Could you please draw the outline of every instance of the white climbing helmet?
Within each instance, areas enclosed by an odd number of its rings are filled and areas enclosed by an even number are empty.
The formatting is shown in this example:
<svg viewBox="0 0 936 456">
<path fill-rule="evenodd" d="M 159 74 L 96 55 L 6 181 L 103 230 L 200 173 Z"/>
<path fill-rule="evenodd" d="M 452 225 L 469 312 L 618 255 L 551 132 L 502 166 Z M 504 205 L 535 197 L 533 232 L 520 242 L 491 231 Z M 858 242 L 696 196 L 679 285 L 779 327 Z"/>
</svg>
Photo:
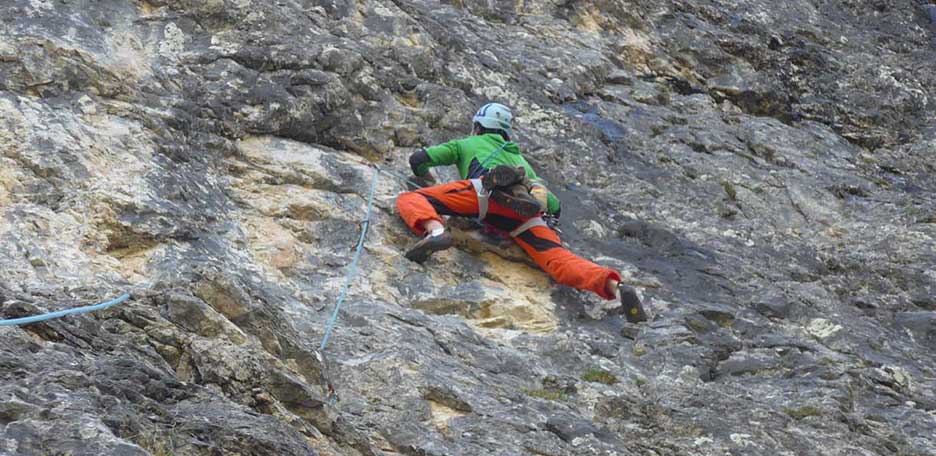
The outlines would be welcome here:
<svg viewBox="0 0 936 456">
<path fill-rule="evenodd" d="M 499 103 L 487 103 L 481 107 L 473 117 L 473 121 L 488 129 L 503 130 L 508 136 L 513 137 L 511 125 L 512 119 L 512 114 L 509 108 Z"/>
</svg>

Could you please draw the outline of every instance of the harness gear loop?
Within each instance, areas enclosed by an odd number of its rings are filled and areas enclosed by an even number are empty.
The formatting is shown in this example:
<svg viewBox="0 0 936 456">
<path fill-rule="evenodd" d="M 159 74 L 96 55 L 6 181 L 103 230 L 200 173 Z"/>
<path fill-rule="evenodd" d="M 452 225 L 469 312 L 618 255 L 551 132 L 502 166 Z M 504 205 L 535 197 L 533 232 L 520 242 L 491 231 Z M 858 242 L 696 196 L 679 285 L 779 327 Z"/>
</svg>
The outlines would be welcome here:
<svg viewBox="0 0 936 456">
<path fill-rule="evenodd" d="M 536 226 L 544 226 L 549 227 L 542 217 L 537 216 L 529 219 L 525 222 L 509 233 L 511 237 L 516 237 L 530 229 Z"/>
<path fill-rule="evenodd" d="M 490 191 L 484 189 L 482 184 L 481 179 L 470 179 L 471 182 L 477 194 L 479 211 L 477 220 L 482 221 L 486 218 L 489 206 Z"/>
</svg>

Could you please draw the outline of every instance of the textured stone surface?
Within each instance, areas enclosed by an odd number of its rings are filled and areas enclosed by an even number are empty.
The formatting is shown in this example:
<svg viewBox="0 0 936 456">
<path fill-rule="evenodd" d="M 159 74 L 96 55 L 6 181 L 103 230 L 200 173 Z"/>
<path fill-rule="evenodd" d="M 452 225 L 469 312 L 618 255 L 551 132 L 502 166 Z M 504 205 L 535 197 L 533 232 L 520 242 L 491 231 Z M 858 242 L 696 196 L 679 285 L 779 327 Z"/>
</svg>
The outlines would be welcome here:
<svg viewBox="0 0 936 456">
<path fill-rule="evenodd" d="M 11 318 L 95 302 L 132 290 L 135 299 L 105 311 L 0 331 L 0 454 L 560 455 L 705 454 L 923 455 L 936 453 L 936 319 L 936 182 L 932 158 L 936 150 L 936 35 L 929 8 L 910 0 L 484 2 L 261 0 L 173 1 L 5 1 L 0 9 L 0 318 Z M 456 230 L 460 245 L 419 266 L 401 257 L 414 240 L 395 213 L 394 199 L 404 184 L 382 176 L 358 274 L 325 353 L 316 352 L 357 243 L 373 170 L 371 161 L 404 173 L 409 151 L 467 133 L 472 110 L 492 99 L 514 107 L 520 146 L 563 201 L 562 238 L 577 252 L 620 270 L 648 304 L 653 320 L 637 326 L 624 323 L 616 306 L 552 283 L 515 250 L 492 244 L 465 224 Z M 583 379 L 594 368 L 615 376 L 612 385 Z M 328 402 L 330 385 L 341 400 Z"/>
</svg>

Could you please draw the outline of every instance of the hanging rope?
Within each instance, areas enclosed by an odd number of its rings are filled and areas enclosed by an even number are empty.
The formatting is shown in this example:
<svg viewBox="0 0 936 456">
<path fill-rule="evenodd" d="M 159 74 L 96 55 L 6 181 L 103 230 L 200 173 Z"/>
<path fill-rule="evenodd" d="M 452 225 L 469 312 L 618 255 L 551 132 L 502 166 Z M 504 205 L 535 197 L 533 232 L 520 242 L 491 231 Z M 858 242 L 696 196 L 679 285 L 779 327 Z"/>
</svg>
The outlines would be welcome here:
<svg viewBox="0 0 936 456">
<path fill-rule="evenodd" d="M 375 192 L 380 172 L 380 168 L 375 166 L 365 217 L 362 223 L 360 236 L 346 279 L 331 317 L 328 323 L 322 340 L 319 349 L 320 352 L 324 350 L 327 345 L 330 333 L 336 322 L 341 307 L 347 295 L 352 280 L 355 274 L 359 258 L 363 248 L 365 237 L 369 228 Z"/>
<path fill-rule="evenodd" d="M 0 326 L 8 326 L 21 325 L 43 321 L 61 317 L 68 315 L 88 313 L 93 311 L 102 310 L 123 302 L 131 297 L 130 293 L 125 293 L 117 298 L 100 304 L 63 310 L 27 317 L 4 320 L 0 320 Z"/>
</svg>

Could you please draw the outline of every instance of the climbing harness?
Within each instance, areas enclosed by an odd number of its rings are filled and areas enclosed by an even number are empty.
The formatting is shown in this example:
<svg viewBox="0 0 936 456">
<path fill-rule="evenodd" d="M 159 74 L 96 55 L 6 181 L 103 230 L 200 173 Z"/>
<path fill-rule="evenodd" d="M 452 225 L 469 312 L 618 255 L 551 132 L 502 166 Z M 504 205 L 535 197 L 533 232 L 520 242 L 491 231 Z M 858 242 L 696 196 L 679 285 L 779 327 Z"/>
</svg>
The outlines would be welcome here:
<svg viewBox="0 0 936 456">
<path fill-rule="evenodd" d="M 0 326 L 8 326 L 21 325 L 43 321 L 61 317 L 66 315 L 79 314 L 105 309 L 125 301 L 131 297 L 130 293 L 125 293 L 117 298 L 100 304 L 75 308 L 53 312 L 27 317 L 18 318 L 14 319 L 0 320 Z"/>
<path fill-rule="evenodd" d="M 475 190 L 478 200 L 478 204 L 479 208 L 477 220 L 481 223 L 486 218 L 489 207 L 489 199 L 491 192 L 490 190 L 484 190 L 481 179 L 469 179 Z"/>
<path fill-rule="evenodd" d="M 481 179 L 478 178 L 474 179 L 469 179 L 477 195 L 479 208 L 477 222 L 483 222 L 486 217 L 489 209 L 489 203 L 491 192 L 490 190 L 484 190 Z M 511 237 L 516 237 L 528 230 L 536 226 L 550 226 L 542 217 L 533 217 L 522 224 L 515 229 L 509 232 Z M 382 173 L 405 182 L 417 188 L 423 187 L 404 176 L 394 171 L 386 169 L 373 164 L 378 173 Z M 497 150 L 489 159 L 497 154 Z M 373 194 L 374 187 L 370 190 Z"/>
<path fill-rule="evenodd" d="M 487 215 L 489 208 L 490 190 L 485 190 L 480 179 L 471 179 L 470 181 L 474 187 L 478 200 L 479 210 L 477 220 L 482 223 Z M 529 219 L 515 229 L 509 232 L 511 237 L 516 237 L 528 230 L 536 226 L 549 226 L 542 217 L 537 216 Z"/>
<path fill-rule="evenodd" d="M 528 230 L 536 226 L 546 226 L 548 227 L 547 223 L 543 219 L 543 218 L 538 216 L 529 219 L 525 222 L 509 233 L 511 237 L 516 237 Z"/>
</svg>

